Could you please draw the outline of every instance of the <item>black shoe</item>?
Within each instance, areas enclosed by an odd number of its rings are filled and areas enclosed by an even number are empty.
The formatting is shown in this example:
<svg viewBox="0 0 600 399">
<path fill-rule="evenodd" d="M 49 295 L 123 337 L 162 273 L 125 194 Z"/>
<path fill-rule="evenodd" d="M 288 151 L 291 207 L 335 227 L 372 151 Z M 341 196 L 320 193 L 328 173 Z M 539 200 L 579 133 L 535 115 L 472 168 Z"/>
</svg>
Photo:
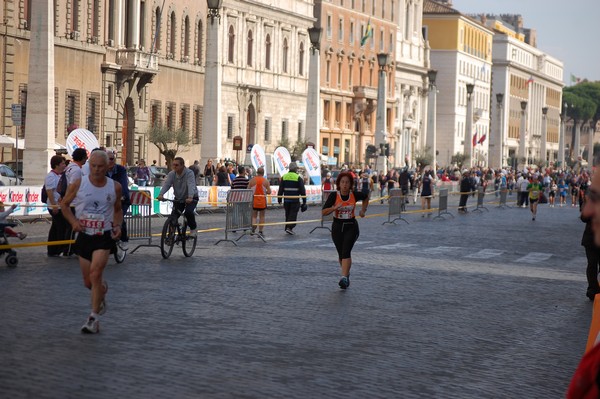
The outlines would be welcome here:
<svg viewBox="0 0 600 399">
<path fill-rule="evenodd" d="M 349 282 L 349 278 L 345 276 L 340 279 L 339 283 L 338 283 L 340 288 L 345 290 L 346 289 L 347 289 L 350 283 Z"/>
</svg>

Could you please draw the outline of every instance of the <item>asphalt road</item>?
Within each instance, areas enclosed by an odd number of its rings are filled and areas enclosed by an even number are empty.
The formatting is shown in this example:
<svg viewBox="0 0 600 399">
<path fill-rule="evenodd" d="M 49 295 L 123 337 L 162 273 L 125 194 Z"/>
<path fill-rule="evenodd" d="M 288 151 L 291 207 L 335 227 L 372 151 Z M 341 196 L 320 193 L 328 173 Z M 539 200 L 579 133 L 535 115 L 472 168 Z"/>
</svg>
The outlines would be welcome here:
<svg viewBox="0 0 600 399">
<path fill-rule="evenodd" d="M 404 216 L 410 224 L 382 225 L 387 205 L 371 204 L 368 218 L 360 220 L 361 235 L 353 251 L 351 286 L 345 291 L 339 290 L 337 256 L 326 229 L 311 231 L 318 223 L 299 224 L 296 236 L 285 235 L 282 225 L 266 226 L 267 243 L 253 237 L 241 237 L 237 247 L 230 243 L 214 244 L 225 235 L 222 230 L 200 233 L 196 253 L 187 259 L 177 247 L 169 260 L 162 259 L 158 247 L 140 248 L 119 265 L 111 259 L 104 276 L 110 285 L 107 313 L 101 319 L 101 334 L 84 336 L 79 330 L 90 310 L 89 294 L 82 284 L 77 259 L 46 258 L 44 247 L 18 249 L 20 264 L 12 270 L 0 264 L 0 397 L 13 398 L 416 398 L 562 398 L 585 348 L 592 306 L 585 296 L 585 255 L 580 243 L 583 228 L 577 207 L 553 208 L 541 204 L 537 220 L 532 222 L 528 209 L 488 207 L 486 211 L 458 215 L 450 203 L 453 216 L 440 221 L 414 212 Z M 35 223 L 19 228 L 29 234 L 25 242 L 44 241 L 49 224 Z M 224 228 L 224 213 L 200 214 L 199 229 Z M 267 222 L 282 222 L 284 210 L 268 210 Z M 313 206 L 299 217 L 302 221 L 318 219 L 319 209 Z M 164 219 L 153 220 L 156 233 Z"/>
</svg>

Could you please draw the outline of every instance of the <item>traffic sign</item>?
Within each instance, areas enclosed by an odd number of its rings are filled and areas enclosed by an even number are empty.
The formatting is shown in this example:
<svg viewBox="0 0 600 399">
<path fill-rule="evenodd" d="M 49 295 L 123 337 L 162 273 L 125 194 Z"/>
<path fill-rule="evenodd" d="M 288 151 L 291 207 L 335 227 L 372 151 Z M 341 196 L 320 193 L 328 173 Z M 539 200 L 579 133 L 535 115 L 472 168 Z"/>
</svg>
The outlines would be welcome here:
<svg viewBox="0 0 600 399">
<path fill-rule="evenodd" d="M 22 124 L 22 105 L 20 104 L 12 104 L 11 108 L 12 114 L 12 121 L 14 126 L 21 126 Z"/>
</svg>

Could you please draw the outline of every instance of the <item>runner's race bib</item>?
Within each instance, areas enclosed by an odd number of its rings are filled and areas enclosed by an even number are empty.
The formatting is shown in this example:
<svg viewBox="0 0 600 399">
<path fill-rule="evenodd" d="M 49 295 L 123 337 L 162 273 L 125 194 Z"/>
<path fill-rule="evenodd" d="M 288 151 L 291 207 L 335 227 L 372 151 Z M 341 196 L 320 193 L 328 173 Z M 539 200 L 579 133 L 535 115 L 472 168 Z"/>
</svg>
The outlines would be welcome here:
<svg viewBox="0 0 600 399">
<path fill-rule="evenodd" d="M 102 214 L 84 214 L 82 218 L 80 218 L 80 222 L 83 227 L 83 232 L 88 235 L 102 235 L 104 232 L 104 218 Z"/>
</svg>

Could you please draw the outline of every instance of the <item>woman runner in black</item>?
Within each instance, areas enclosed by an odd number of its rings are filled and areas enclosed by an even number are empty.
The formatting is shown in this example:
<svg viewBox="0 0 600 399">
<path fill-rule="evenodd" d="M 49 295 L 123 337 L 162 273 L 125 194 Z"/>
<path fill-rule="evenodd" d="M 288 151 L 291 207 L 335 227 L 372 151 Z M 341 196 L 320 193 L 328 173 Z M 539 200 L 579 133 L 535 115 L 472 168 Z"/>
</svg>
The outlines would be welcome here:
<svg viewBox="0 0 600 399">
<path fill-rule="evenodd" d="M 354 244 L 357 240 L 359 236 L 359 227 L 354 214 L 354 210 L 357 202 L 362 200 L 362 207 L 359 214 L 360 217 L 364 217 L 369 203 L 369 194 L 353 190 L 354 180 L 349 172 L 343 172 L 338 175 L 336 182 L 337 192 L 331 193 L 322 208 L 322 215 L 328 215 L 334 213 L 332 228 L 332 239 L 337 249 L 342 276 L 339 282 L 340 289 L 347 289 L 350 283 L 349 277 L 352 262 L 351 253 Z"/>
</svg>

